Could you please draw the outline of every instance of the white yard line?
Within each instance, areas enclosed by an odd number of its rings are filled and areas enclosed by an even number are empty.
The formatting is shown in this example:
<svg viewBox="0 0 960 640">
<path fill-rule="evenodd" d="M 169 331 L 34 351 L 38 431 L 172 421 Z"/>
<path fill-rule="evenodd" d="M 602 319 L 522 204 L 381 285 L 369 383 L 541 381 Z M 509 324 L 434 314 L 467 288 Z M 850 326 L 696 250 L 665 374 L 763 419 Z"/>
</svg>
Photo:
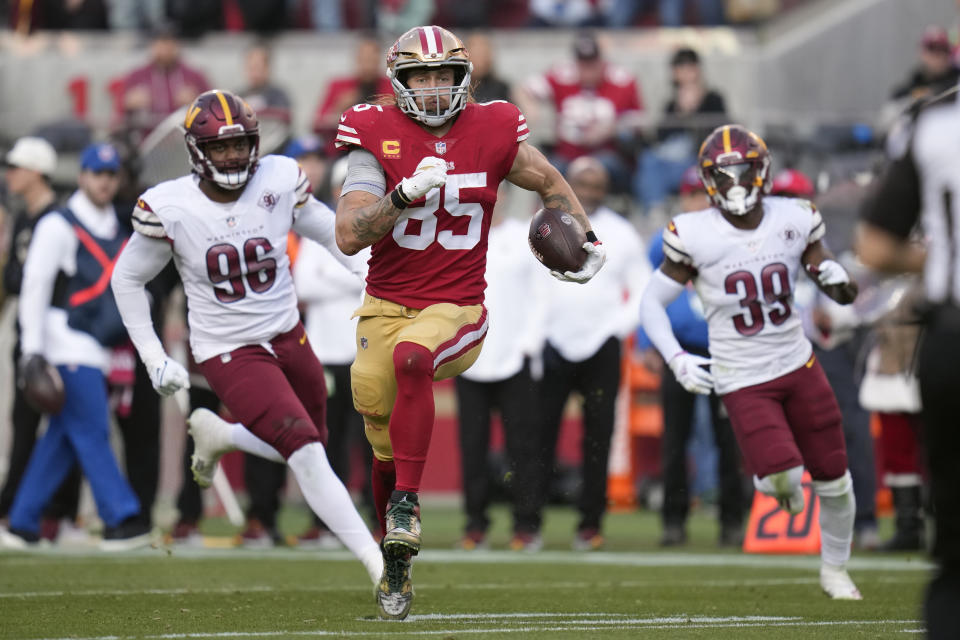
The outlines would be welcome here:
<svg viewBox="0 0 960 640">
<path fill-rule="evenodd" d="M 352 631 L 264 631 L 164 634 L 137 636 L 143 640 L 192 640 L 226 638 L 271 638 L 279 636 L 352 638 L 357 637 L 413 637 L 447 635 L 459 637 L 472 635 L 503 634 L 524 634 L 536 632 L 598 632 L 614 630 L 635 630 L 639 631 L 701 629 L 745 628 L 873 626 L 884 625 L 917 625 L 918 620 L 805 620 L 793 618 L 752 616 L 738 617 L 721 617 L 617 618 L 614 614 L 545 614 L 530 613 L 491 615 L 452 614 L 435 618 L 431 616 L 411 616 L 406 623 L 370 623 L 390 626 L 390 630 Z M 414 630 L 399 630 L 397 624 L 434 620 L 461 620 L 477 623 L 500 623 L 499 627 Z M 560 620 L 580 615 L 613 617 L 602 626 L 593 626 L 596 622 Z M 85 638 L 48 638 L 42 640 L 122 640 L 129 636 L 98 636 Z M 502 626 L 512 618 L 518 620 L 518 625 Z M 901 631 L 911 633 L 921 630 L 910 628 Z"/>
<path fill-rule="evenodd" d="M 370 588 L 367 584 L 347 585 L 285 585 L 281 586 L 248 584 L 229 586 L 188 588 L 182 587 L 139 589 L 89 589 L 21 592 L 0 592 L 0 600 L 65 597 L 89 597 L 112 596 L 221 594 L 290 592 L 367 592 Z M 581 590 L 588 588 L 601 588 L 662 589 L 665 583 L 661 580 L 625 580 L 621 581 L 570 581 L 512 582 L 509 587 L 520 590 L 549 588 Z M 721 588 L 820 584 L 818 577 L 801 577 L 797 578 L 772 578 L 707 580 L 699 579 L 669 580 L 669 586 L 676 587 Z M 418 590 L 503 590 L 504 583 L 471 583 L 467 585 L 428 582 L 415 584 Z M 891 577 L 875 577 L 874 581 L 903 583 L 905 578 L 901 576 Z M 926 580 L 926 576 L 916 576 L 916 580 Z M 503 617 L 507 614 L 490 614 L 496 616 Z"/>
<path fill-rule="evenodd" d="M 534 553 L 503 551 L 468 552 L 453 550 L 425 550 L 418 557 L 415 563 L 466 564 L 527 564 L 616 566 L 633 567 L 738 567 L 816 569 L 820 563 L 819 556 L 675 553 L 653 552 L 599 552 L 545 551 Z M 314 551 L 299 549 L 274 549 L 270 550 L 174 548 L 168 551 L 148 549 L 130 552 L 105 554 L 94 550 L 59 549 L 25 552 L 0 552 L 0 566 L 46 564 L 52 556 L 59 561 L 94 561 L 99 564 L 111 562 L 128 562 L 131 557 L 163 559 L 169 555 L 180 558 L 199 559 L 250 559 L 287 560 L 301 562 L 307 559 L 319 561 L 357 561 L 348 551 Z M 925 559 L 917 557 L 897 558 L 881 558 L 870 556 L 854 557 L 849 561 L 850 570 L 889 571 L 929 571 L 935 566 Z"/>
</svg>

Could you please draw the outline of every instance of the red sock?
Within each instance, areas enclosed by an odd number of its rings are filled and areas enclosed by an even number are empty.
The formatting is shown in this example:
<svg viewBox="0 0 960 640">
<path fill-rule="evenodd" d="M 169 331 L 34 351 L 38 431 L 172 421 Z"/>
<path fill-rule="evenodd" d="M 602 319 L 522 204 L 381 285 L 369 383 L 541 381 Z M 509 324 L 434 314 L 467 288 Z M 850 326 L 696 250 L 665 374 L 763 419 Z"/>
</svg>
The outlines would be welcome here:
<svg viewBox="0 0 960 640">
<path fill-rule="evenodd" d="M 393 461 L 382 461 L 374 457 L 372 467 L 371 480 L 374 505 L 380 528 L 381 539 L 385 533 L 385 517 L 388 503 L 396 481 L 396 471 Z"/>
<path fill-rule="evenodd" d="M 418 493 L 433 426 L 435 411 L 432 389 L 433 377 L 433 356 L 425 347 L 409 342 L 401 342 L 394 348 L 394 363 L 398 388 L 397 398 L 390 419 L 390 436 L 397 473 L 396 490 Z"/>
</svg>

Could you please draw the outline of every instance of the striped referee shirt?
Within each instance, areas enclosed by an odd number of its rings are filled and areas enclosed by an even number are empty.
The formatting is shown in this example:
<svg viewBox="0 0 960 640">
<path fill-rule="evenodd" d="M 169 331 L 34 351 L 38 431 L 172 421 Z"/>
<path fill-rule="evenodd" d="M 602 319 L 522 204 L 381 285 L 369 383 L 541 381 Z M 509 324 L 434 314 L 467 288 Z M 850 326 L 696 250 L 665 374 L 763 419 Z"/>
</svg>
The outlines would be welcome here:
<svg viewBox="0 0 960 640">
<path fill-rule="evenodd" d="M 889 135 L 887 149 L 892 161 L 865 202 L 861 217 L 867 222 L 903 239 L 907 239 L 918 223 L 927 243 L 928 252 L 924 272 L 926 298 L 933 303 L 960 306 L 960 176 L 960 101 L 957 87 L 913 108 Z"/>
</svg>

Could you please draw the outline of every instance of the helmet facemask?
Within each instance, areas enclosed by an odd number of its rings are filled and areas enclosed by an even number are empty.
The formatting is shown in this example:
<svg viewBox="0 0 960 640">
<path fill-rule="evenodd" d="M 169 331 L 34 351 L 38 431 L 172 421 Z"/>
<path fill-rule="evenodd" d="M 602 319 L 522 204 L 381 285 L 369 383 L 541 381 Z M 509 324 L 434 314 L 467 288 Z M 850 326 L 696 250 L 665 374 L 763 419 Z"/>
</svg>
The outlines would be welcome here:
<svg viewBox="0 0 960 640">
<path fill-rule="evenodd" d="M 258 161 L 259 151 L 259 134 L 246 134 L 242 125 L 222 126 L 220 135 L 215 138 L 199 140 L 189 132 L 185 137 L 192 165 L 195 171 L 203 177 L 213 182 L 223 189 L 234 190 L 244 187 L 255 168 Z M 230 141 L 240 137 L 247 137 L 250 148 L 247 158 L 233 159 L 215 163 L 205 152 L 206 147 L 209 143 L 217 141 Z M 235 128 L 239 131 L 234 135 L 230 135 L 225 129 Z"/>
<path fill-rule="evenodd" d="M 736 162 L 729 164 L 719 164 L 701 171 L 701 177 L 712 202 L 720 209 L 732 215 L 743 216 L 756 206 L 761 195 L 769 189 L 766 178 L 769 161 L 766 157 L 761 161 Z"/>
<path fill-rule="evenodd" d="M 397 65 L 396 69 L 388 73 L 397 99 L 397 103 L 402 112 L 427 125 L 434 127 L 442 125 L 466 106 L 469 93 L 472 65 L 468 60 L 448 60 L 442 64 L 419 64 Z M 454 73 L 454 83 L 450 86 L 443 86 L 413 89 L 407 86 L 407 80 L 412 71 L 436 69 L 451 68 Z M 436 106 L 427 109 L 428 100 Z M 447 108 L 442 108 L 443 99 L 447 100 Z"/>
<path fill-rule="evenodd" d="M 732 124 L 719 126 L 705 138 L 698 153 L 697 169 L 701 180 L 713 205 L 725 213 L 742 217 L 757 207 L 763 195 L 769 192 L 770 184 L 767 179 L 770 161 L 768 149 L 761 138 L 741 125 Z"/>
<path fill-rule="evenodd" d="M 441 126 L 466 107 L 469 96 L 472 66 L 462 40 L 442 27 L 434 26 L 414 27 L 402 35 L 386 53 L 387 76 L 390 80 L 398 106 L 403 113 L 431 127 Z M 411 72 L 450 69 L 454 72 L 451 86 L 423 88 L 411 88 L 408 82 Z M 440 106 L 443 101 L 448 102 L 445 107 Z M 433 104 L 428 108 L 428 102 Z"/>
</svg>

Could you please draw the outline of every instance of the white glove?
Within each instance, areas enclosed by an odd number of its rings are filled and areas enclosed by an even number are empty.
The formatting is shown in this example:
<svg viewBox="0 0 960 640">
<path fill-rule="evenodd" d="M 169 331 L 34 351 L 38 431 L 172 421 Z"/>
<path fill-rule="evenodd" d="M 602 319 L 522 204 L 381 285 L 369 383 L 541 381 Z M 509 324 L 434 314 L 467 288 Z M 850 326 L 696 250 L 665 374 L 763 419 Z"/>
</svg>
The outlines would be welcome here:
<svg viewBox="0 0 960 640">
<path fill-rule="evenodd" d="M 416 200 L 425 195 L 433 189 L 444 185 L 446 181 L 447 164 L 445 160 L 435 157 L 428 156 L 421 160 L 412 176 L 402 180 L 400 184 L 401 196 L 409 202 Z"/>
<path fill-rule="evenodd" d="M 172 395 L 181 389 L 190 389 L 189 372 L 176 361 L 165 354 L 162 358 L 145 363 L 149 375 L 154 388 L 161 396 L 168 396 Z"/>
<path fill-rule="evenodd" d="M 820 285 L 825 286 L 847 284 L 850 280 L 848 273 L 840 264 L 833 260 L 828 259 L 823 261 L 817 266 L 810 264 L 806 265 L 809 273 L 816 278 Z"/>
<path fill-rule="evenodd" d="M 569 271 L 562 273 L 553 270 L 549 273 L 559 280 L 583 284 L 589 281 L 598 272 L 605 262 L 606 258 L 605 250 L 601 242 L 585 242 L 582 247 L 588 255 L 580 270 L 576 272 Z"/>
<path fill-rule="evenodd" d="M 709 395 L 713 389 L 714 380 L 711 372 L 703 367 L 711 364 L 713 360 L 682 351 L 672 358 L 668 363 L 676 378 L 688 392 Z"/>
</svg>

